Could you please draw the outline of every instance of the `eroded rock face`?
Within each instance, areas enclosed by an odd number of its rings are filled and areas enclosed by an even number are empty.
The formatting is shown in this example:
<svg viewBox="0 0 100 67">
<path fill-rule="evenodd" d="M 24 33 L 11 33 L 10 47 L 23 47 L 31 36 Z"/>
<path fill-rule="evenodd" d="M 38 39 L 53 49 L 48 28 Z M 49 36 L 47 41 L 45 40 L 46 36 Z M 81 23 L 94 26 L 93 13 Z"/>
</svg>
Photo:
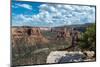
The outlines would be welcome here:
<svg viewBox="0 0 100 67">
<path fill-rule="evenodd" d="M 12 40 L 13 48 L 17 42 L 20 42 L 25 41 L 25 43 L 29 44 L 29 45 L 34 43 L 38 43 L 36 42 L 41 43 L 39 42 L 44 43 L 48 43 L 48 39 L 45 38 L 41 33 L 41 31 L 39 27 L 31 27 L 33 28 L 29 27 L 14 27 L 11 29 L 12 35 Z"/>
<path fill-rule="evenodd" d="M 38 28 L 32 28 L 24 27 L 26 28 L 20 27 L 19 28 L 15 27 L 17 28 L 12 28 L 12 36 L 14 36 L 14 38 L 20 37 L 18 38 L 25 36 L 25 35 L 28 36 L 42 36 L 40 32 L 40 29 Z"/>
<path fill-rule="evenodd" d="M 65 51 L 53 51 L 48 55 L 46 63 L 62 63 L 67 62 L 65 63 L 70 62 L 76 62 L 87 61 L 85 60 L 90 61 L 92 60 L 90 58 L 89 60 L 85 58 L 87 58 L 87 57 L 83 52 L 79 51 L 73 51 L 75 52 L 69 51 L 71 52 Z M 87 52 L 90 54 L 92 52 Z"/>
</svg>

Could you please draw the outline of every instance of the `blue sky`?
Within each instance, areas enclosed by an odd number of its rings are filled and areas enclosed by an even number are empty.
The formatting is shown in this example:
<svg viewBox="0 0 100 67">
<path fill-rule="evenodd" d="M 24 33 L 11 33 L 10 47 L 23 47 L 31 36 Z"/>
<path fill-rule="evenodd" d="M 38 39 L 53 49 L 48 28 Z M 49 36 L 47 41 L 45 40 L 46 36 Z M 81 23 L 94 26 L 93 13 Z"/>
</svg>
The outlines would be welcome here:
<svg viewBox="0 0 100 67">
<path fill-rule="evenodd" d="M 27 2 L 17 1 L 13 1 L 12 4 L 12 26 L 24 26 L 22 25 L 31 26 L 36 26 L 49 27 L 66 25 L 79 24 L 90 23 L 94 23 L 95 21 L 95 7 L 93 6 L 86 6 L 76 5 L 60 4 L 52 4 L 48 3 L 34 2 Z"/>
</svg>

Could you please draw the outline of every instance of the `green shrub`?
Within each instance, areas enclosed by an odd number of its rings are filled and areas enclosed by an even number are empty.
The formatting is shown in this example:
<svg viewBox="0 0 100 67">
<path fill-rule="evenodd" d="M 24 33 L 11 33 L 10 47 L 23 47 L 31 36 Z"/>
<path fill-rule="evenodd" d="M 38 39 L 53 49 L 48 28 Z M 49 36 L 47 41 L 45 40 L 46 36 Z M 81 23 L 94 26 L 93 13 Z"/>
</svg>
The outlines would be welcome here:
<svg viewBox="0 0 100 67">
<path fill-rule="evenodd" d="M 79 41 L 79 47 L 82 49 L 91 50 L 95 51 L 96 49 L 96 24 L 92 24 L 94 25 L 89 26 L 84 33 L 81 34 L 81 37 Z"/>
</svg>

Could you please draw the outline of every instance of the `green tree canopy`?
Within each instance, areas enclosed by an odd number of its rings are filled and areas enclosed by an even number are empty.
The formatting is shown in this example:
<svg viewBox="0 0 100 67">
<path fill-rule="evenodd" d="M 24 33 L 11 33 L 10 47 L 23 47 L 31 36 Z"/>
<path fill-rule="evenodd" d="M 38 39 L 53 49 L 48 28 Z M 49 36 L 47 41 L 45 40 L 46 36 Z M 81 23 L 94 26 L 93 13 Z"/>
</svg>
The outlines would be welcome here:
<svg viewBox="0 0 100 67">
<path fill-rule="evenodd" d="M 79 47 L 82 49 L 91 50 L 95 51 L 96 49 L 96 24 L 94 22 L 94 24 L 88 27 L 87 27 L 85 32 L 81 34 L 81 37 L 79 41 Z"/>
</svg>

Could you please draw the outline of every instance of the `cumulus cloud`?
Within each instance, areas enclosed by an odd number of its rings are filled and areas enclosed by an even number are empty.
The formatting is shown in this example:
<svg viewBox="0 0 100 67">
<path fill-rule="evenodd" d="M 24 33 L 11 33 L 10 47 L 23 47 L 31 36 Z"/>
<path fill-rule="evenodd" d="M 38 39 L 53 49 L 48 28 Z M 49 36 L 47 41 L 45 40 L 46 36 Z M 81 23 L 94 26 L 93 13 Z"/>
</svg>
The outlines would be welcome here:
<svg viewBox="0 0 100 67">
<path fill-rule="evenodd" d="M 17 6 L 22 7 L 27 9 L 32 10 L 32 6 L 28 4 L 16 4 Z"/>
<path fill-rule="evenodd" d="M 95 8 L 90 6 L 86 6 L 72 5 L 66 5 L 52 4 L 43 4 L 39 6 L 39 13 L 31 16 L 20 15 L 17 17 L 16 18 L 20 17 L 19 18 L 19 20 L 21 19 L 23 20 L 19 22 L 22 23 L 22 22 L 29 25 L 38 26 L 59 26 L 64 25 L 79 24 L 88 23 L 95 22 Z M 24 7 L 29 9 L 33 8 L 31 6 L 23 4 L 22 4 L 18 6 Z"/>
<path fill-rule="evenodd" d="M 51 23 L 53 25 L 64 25 L 67 24 L 65 25 L 74 24 L 79 24 L 86 23 L 95 22 L 95 8 L 94 7 L 86 6 L 72 5 L 61 5 L 53 4 L 55 5 L 51 4 L 44 4 L 40 6 L 40 13 L 37 15 L 37 19 L 41 21 L 39 22 L 46 22 L 50 24 Z M 36 14 L 35 17 L 36 19 Z"/>
<path fill-rule="evenodd" d="M 12 17 L 12 22 L 13 26 L 18 26 L 16 25 L 20 26 L 27 25 L 31 25 L 31 23 L 33 20 L 32 16 L 22 14 L 16 15 L 13 14 Z"/>
</svg>

